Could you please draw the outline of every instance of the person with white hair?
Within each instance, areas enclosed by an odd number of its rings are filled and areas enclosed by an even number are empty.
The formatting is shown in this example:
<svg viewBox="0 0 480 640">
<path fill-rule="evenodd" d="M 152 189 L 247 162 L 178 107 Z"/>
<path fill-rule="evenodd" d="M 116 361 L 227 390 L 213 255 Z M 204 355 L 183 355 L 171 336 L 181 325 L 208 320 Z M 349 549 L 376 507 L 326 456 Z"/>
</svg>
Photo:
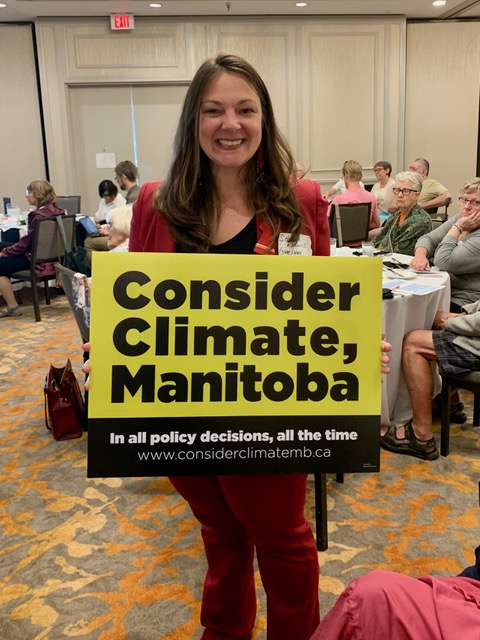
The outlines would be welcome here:
<svg viewBox="0 0 480 640">
<path fill-rule="evenodd" d="M 430 215 L 421 208 L 418 203 L 419 197 L 422 187 L 422 179 L 419 174 L 411 171 L 398 173 L 395 179 L 395 185 L 392 190 L 395 197 L 397 211 L 388 218 L 379 232 L 373 239 L 374 247 L 381 251 L 394 252 L 413 256 L 417 240 L 432 230 L 432 223 Z"/>
<path fill-rule="evenodd" d="M 132 207 L 128 205 L 117 207 L 117 208 L 111 212 L 108 233 L 108 250 L 111 251 L 124 252 L 128 251 L 129 238 L 130 234 L 130 228 L 132 216 Z"/>
</svg>

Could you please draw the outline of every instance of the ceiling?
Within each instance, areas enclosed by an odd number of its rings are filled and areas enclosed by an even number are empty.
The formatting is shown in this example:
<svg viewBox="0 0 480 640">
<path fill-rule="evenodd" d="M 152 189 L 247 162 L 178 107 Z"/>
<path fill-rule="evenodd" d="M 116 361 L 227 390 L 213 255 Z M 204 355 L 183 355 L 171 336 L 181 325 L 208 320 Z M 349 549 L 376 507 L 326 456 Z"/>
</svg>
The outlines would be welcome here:
<svg viewBox="0 0 480 640">
<path fill-rule="evenodd" d="M 431 0 L 307 0 L 308 6 L 301 8 L 295 7 L 295 0 L 193 0 L 0 0 L 8 7 L 0 9 L 0 22 L 33 21 L 39 18 L 50 17 L 91 17 L 108 16 L 115 13 L 132 13 L 135 17 L 146 16 L 166 17 L 185 16 L 246 16 L 269 15 L 300 16 L 311 15 L 315 16 L 388 15 L 404 15 L 409 19 L 450 20 L 461 18 L 480 18 L 480 0 L 448 0 L 444 7 L 434 7 Z M 163 7 L 154 9 L 148 6 L 151 1 L 158 1 Z"/>
</svg>

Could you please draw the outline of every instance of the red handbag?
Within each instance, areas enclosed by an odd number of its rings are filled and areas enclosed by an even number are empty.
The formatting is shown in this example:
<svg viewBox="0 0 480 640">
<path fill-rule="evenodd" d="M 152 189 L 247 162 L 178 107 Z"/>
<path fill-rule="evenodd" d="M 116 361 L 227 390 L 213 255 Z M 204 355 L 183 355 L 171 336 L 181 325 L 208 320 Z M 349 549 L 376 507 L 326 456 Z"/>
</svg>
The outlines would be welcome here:
<svg viewBox="0 0 480 640">
<path fill-rule="evenodd" d="M 85 424 L 85 407 L 78 383 L 72 368 L 69 358 L 64 367 L 56 367 L 50 365 L 45 381 L 44 392 L 45 424 L 52 434 L 55 440 L 67 440 L 81 437 Z"/>
</svg>

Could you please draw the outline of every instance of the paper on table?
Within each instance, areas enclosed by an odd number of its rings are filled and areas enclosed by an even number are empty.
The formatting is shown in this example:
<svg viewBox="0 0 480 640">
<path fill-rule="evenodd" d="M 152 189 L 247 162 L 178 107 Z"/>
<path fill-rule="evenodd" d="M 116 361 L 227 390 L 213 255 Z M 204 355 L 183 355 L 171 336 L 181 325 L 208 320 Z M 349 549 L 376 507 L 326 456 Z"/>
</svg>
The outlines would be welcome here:
<svg viewBox="0 0 480 640">
<path fill-rule="evenodd" d="M 408 293 L 416 295 L 425 295 L 430 293 L 444 288 L 444 285 L 434 285 L 409 282 L 408 283 L 401 279 L 396 280 L 384 281 L 382 286 L 391 290 L 397 290 L 403 293 Z"/>
</svg>

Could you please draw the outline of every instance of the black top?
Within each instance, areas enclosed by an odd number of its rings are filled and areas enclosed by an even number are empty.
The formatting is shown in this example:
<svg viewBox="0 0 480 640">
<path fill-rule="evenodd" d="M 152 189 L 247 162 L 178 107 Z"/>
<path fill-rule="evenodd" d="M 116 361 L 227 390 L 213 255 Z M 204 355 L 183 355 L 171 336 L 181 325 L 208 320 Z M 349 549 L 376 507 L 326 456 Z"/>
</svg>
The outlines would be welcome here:
<svg viewBox="0 0 480 640">
<path fill-rule="evenodd" d="M 210 253 L 219 254 L 252 254 L 257 241 L 257 235 L 256 216 L 255 215 L 239 233 L 224 243 L 216 245 L 211 245 L 210 249 Z"/>
</svg>

